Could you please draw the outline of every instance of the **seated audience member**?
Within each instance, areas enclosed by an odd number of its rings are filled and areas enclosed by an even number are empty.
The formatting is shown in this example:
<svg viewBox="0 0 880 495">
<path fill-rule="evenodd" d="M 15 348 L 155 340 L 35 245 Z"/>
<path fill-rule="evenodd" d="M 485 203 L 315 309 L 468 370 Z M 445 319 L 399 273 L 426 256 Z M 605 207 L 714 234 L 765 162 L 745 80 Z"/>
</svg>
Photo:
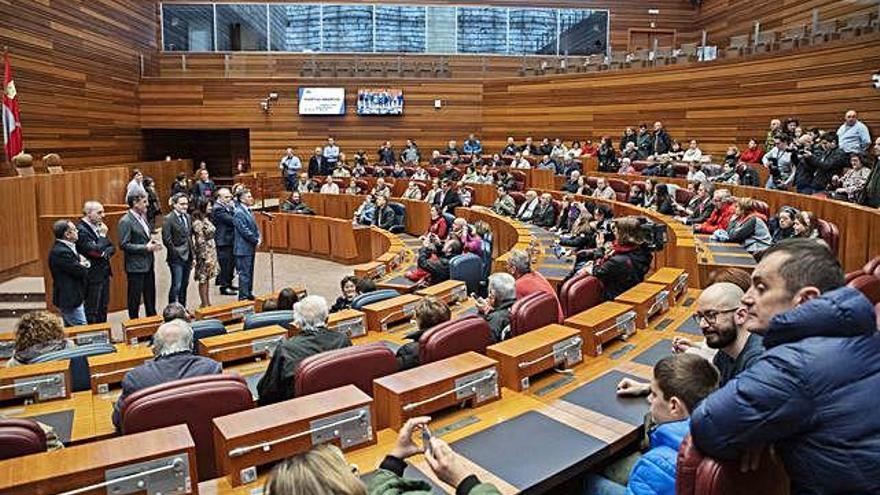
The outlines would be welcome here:
<svg viewBox="0 0 880 495">
<path fill-rule="evenodd" d="M 639 153 L 639 160 L 647 160 L 653 153 L 654 143 L 654 139 L 651 133 L 649 132 L 646 124 L 640 124 L 638 133 L 636 137 L 637 148 Z"/>
<path fill-rule="evenodd" d="M 771 219 L 768 223 L 771 233 L 771 244 L 775 244 L 781 241 L 795 236 L 793 225 L 795 219 L 799 213 L 797 209 L 789 206 L 783 206 L 776 215 L 776 217 Z"/>
<path fill-rule="evenodd" d="M 257 386 L 259 395 L 258 404 L 262 406 L 293 398 L 294 394 L 293 382 L 297 366 L 304 358 L 326 351 L 352 346 L 350 338 L 345 334 L 332 331 L 326 328 L 328 309 L 325 299 L 319 296 L 311 295 L 294 304 L 294 323 L 300 329 L 300 333 L 284 341 L 276 347 L 266 371 Z"/>
<path fill-rule="evenodd" d="M 702 151 L 700 149 L 696 140 L 691 140 L 688 149 L 684 151 L 681 159 L 682 161 L 692 163 L 700 161 L 703 155 Z"/>
<path fill-rule="evenodd" d="M 674 215 L 676 212 L 676 204 L 672 196 L 669 191 L 669 186 L 666 184 L 660 184 L 655 187 L 656 194 L 653 208 L 659 213 L 666 215 Z"/>
<path fill-rule="evenodd" d="M 880 488 L 880 442 L 875 441 L 880 427 L 880 417 L 872 413 L 880 387 L 880 345 L 873 305 L 860 291 L 844 286 L 843 270 L 834 254 L 823 244 L 801 239 L 791 239 L 780 242 L 767 251 L 752 273 L 752 285 L 740 302 L 746 307 L 745 329 L 763 336 L 766 350 L 751 366 L 706 399 L 693 410 L 690 429 L 695 446 L 706 455 L 723 460 L 755 460 L 766 447 L 773 446 L 785 466 L 793 493 L 877 493 Z"/>
<path fill-rule="evenodd" d="M 872 208 L 880 207 L 880 136 L 875 141 L 873 148 L 874 164 L 866 182 L 860 203 Z"/>
<path fill-rule="evenodd" d="M 444 154 L 451 157 L 455 158 L 457 161 L 462 153 L 462 149 L 458 148 L 456 140 L 449 140 L 446 149 L 444 150 Z"/>
<path fill-rule="evenodd" d="M 513 158 L 510 165 L 510 168 L 515 169 L 531 169 L 531 164 L 519 151 Z"/>
<path fill-rule="evenodd" d="M 461 178 L 461 173 L 456 169 L 451 161 L 447 161 L 443 170 L 440 174 L 441 181 L 449 181 L 453 183 L 458 182 Z"/>
<path fill-rule="evenodd" d="M 499 185 L 503 186 L 509 191 L 514 189 L 516 184 L 514 177 L 505 169 L 497 171 L 496 177 L 494 182 Z"/>
<path fill-rule="evenodd" d="M 325 194 L 339 194 L 340 190 L 338 185 L 334 182 L 332 176 L 325 177 L 324 183 L 320 189 L 320 193 Z"/>
<path fill-rule="evenodd" d="M 453 222 L 449 236 L 452 238 L 458 239 L 461 243 L 463 252 L 467 252 L 479 255 L 481 254 L 482 243 L 480 238 L 473 234 L 470 227 L 464 218 L 458 217 Z"/>
<path fill-rule="evenodd" d="M 269 299 L 263 303 L 262 311 L 264 312 L 275 311 L 279 309 L 277 300 Z"/>
<path fill-rule="evenodd" d="M 616 172 L 618 167 L 618 161 L 611 138 L 607 136 L 604 136 L 601 141 L 597 152 L 598 168 L 599 172 Z"/>
<path fill-rule="evenodd" d="M 645 199 L 645 195 L 643 190 L 641 186 L 637 184 L 632 184 L 628 195 L 627 202 L 635 206 L 643 207 Z"/>
<path fill-rule="evenodd" d="M 671 165 L 671 158 L 666 155 L 661 155 L 663 156 L 656 157 L 649 166 L 643 169 L 641 173 L 645 176 L 669 176 L 674 169 Z"/>
<path fill-rule="evenodd" d="M 304 172 L 300 173 L 300 174 L 298 179 L 291 184 L 292 188 L 291 191 L 296 192 L 302 193 L 315 192 L 318 188 L 317 184 L 309 178 L 308 174 Z"/>
<path fill-rule="evenodd" d="M 734 213 L 727 228 L 717 230 L 713 233 L 712 238 L 723 242 L 732 242 L 742 244 L 747 252 L 756 257 L 760 257 L 761 253 L 770 247 L 772 239 L 766 221 L 766 217 L 755 209 L 755 201 L 750 198 L 740 198 L 735 202 Z"/>
<path fill-rule="evenodd" d="M 414 318 L 416 325 L 416 330 L 406 335 L 406 339 L 411 340 L 399 348 L 396 353 L 399 369 L 406 370 L 420 365 L 419 356 L 419 341 L 422 335 L 428 330 L 451 319 L 451 311 L 447 304 L 441 299 L 431 296 L 427 296 L 416 303 L 414 310 Z"/>
<path fill-rule="evenodd" d="M 447 237 L 449 226 L 445 217 L 440 214 L 439 207 L 432 205 L 430 209 L 430 216 L 431 222 L 427 234 L 436 236 L 438 240 L 445 240 Z"/>
<path fill-rule="evenodd" d="M 370 278 L 360 278 L 357 282 L 357 287 L 358 295 L 364 294 L 376 291 L 377 287 L 375 281 Z"/>
<path fill-rule="evenodd" d="M 584 143 L 581 156 L 586 157 L 593 157 L 597 155 L 597 148 L 593 144 L 592 140 L 587 139 Z"/>
<path fill-rule="evenodd" d="M 376 182 L 371 194 L 376 197 L 383 196 L 387 199 L 391 194 L 391 189 L 382 177 L 376 179 Z"/>
<path fill-rule="evenodd" d="M 165 323 L 178 319 L 189 322 L 192 320 L 192 316 L 183 305 L 178 302 L 171 302 L 163 309 L 162 318 Z"/>
<path fill-rule="evenodd" d="M 636 217 L 623 217 L 613 221 L 614 241 L 609 242 L 604 234 L 598 234 L 596 241 L 597 248 L 591 252 L 579 254 L 573 271 L 594 275 L 603 283 L 603 298 L 608 301 L 612 300 L 643 281 L 653 261 L 653 254 L 646 244 L 647 240 L 641 228 L 641 220 Z"/>
<path fill-rule="evenodd" d="M 663 154 L 667 158 L 674 161 L 683 161 L 683 159 L 685 152 L 680 142 L 676 140 L 673 140 L 671 146 L 671 147 L 667 153 Z"/>
<path fill-rule="evenodd" d="M 589 184 L 586 178 L 582 175 L 578 180 L 578 190 L 574 193 L 584 196 L 593 196 L 593 190 Z"/>
<path fill-rule="evenodd" d="M 734 213 L 734 205 L 735 199 L 727 189 L 717 189 L 713 195 L 713 204 L 714 208 L 708 219 L 704 222 L 698 224 L 694 224 L 694 232 L 704 234 L 711 234 L 719 229 L 727 229 L 731 217 Z"/>
<path fill-rule="evenodd" d="M 550 155 L 543 155 L 540 161 L 537 165 L 536 168 L 540 170 L 549 170 L 556 173 L 557 169 L 557 163 L 552 159 Z"/>
<path fill-rule="evenodd" d="M 441 190 L 435 195 L 433 204 L 439 207 L 441 213 L 455 214 L 455 208 L 463 206 L 462 199 L 453 182 L 449 180 L 443 180 L 441 184 Z"/>
<path fill-rule="evenodd" d="M 492 207 L 492 211 L 499 215 L 506 216 L 513 216 L 516 212 L 516 205 L 514 200 L 508 193 L 508 189 L 502 185 L 497 186 L 497 196 Z"/>
<path fill-rule="evenodd" d="M 836 176 L 832 177 L 831 188 L 833 198 L 844 201 L 857 202 L 861 199 L 871 170 L 864 165 L 866 158 L 859 154 L 853 154 L 850 158 L 850 168 L 840 177 Z"/>
<path fill-rule="evenodd" d="M 411 181 L 408 185 L 406 189 L 401 197 L 404 199 L 416 200 L 420 200 L 422 196 L 421 190 L 417 182 Z"/>
<path fill-rule="evenodd" d="M 708 180 L 706 174 L 702 171 L 702 167 L 700 163 L 696 162 L 692 162 L 688 164 L 688 171 L 686 176 L 686 180 L 690 183 L 695 183 L 704 182 Z"/>
<path fill-rule="evenodd" d="M 489 165 L 482 165 L 477 175 L 477 182 L 475 183 L 482 184 L 493 184 L 494 178 Z"/>
<path fill-rule="evenodd" d="M 373 218 L 372 226 L 373 224 L 384 230 L 389 230 L 396 225 L 396 215 L 394 210 L 388 204 L 387 196 L 380 195 L 376 197 L 376 209 Z"/>
<path fill-rule="evenodd" d="M 503 167 L 507 165 L 507 163 L 504 159 L 501 154 L 495 153 L 497 154 L 493 154 L 492 158 L 489 164 L 491 168 L 498 168 Z"/>
<path fill-rule="evenodd" d="M 290 193 L 288 198 L 280 205 L 280 209 L 282 212 L 299 214 L 314 215 L 315 212 L 308 206 L 302 202 L 300 193 L 295 190 Z"/>
<path fill-rule="evenodd" d="M 421 181 L 426 181 L 430 180 L 430 176 L 427 170 L 424 167 L 420 166 L 415 170 L 411 179 Z"/>
<path fill-rule="evenodd" d="M 473 201 L 473 196 L 471 192 L 471 188 L 465 186 L 464 182 L 459 182 L 456 187 L 461 202 L 461 206 L 468 207 L 472 205 Z"/>
<path fill-rule="evenodd" d="M 276 465 L 270 474 L 261 492 L 267 495 L 405 495 L 415 495 L 431 493 L 432 485 L 425 481 L 403 477 L 407 465 L 405 460 L 413 455 L 424 454 L 425 461 L 436 477 L 451 488 L 457 495 L 501 495 L 492 484 L 483 483 L 466 468 L 465 464 L 446 442 L 432 435 L 427 447 L 413 442 L 412 435 L 417 429 L 426 428 L 431 417 L 416 417 L 408 420 L 401 429 L 395 446 L 365 484 L 356 471 L 345 459 L 344 455 L 338 447 L 332 444 L 320 444 L 306 452 L 298 454 Z"/>
<path fill-rule="evenodd" d="M 718 387 L 718 371 L 707 361 L 699 356 L 691 354 L 666 356 L 654 366 L 653 379 L 650 385 L 650 418 L 654 425 L 648 433 L 649 446 L 632 467 L 625 487 L 616 482 L 596 474 L 588 474 L 584 480 L 584 494 L 654 494 L 675 495 L 676 467 L 680 444 L 689 432 L 690 424 L 689 417 L 699 404 Z"/>
<path fill-rule="evenodd" d="M 476 169 L 473 165 L 468 165 L 466 169 L 465 174 L 462 176 L 461 183 L 468 184 L 480 183 L 479 175 Z"/>
<path fill-rule="evenodd" d="M 728 147 L 722 163 L 730 162 L 731 163 L 738 163 L 740 160 L 739 156 L 740 156 L 737 146 L 733 145 Z"/>
<path fill-rule="evenodd" d="M 565 154 L 565 158 L 569 158 L 573 160 L 580 158 L 583 153 L 581 142 L 578 140 L 573 140 L 568 150 Z"/>
<path fill-rule="evenodd" d="M 785 189 L 793 183 L 795 177 L 794 164 L 790 148 L 790 142 L 787 136 L 782 135 L 774 139 L 774 147 L 767 152 L 762 158 L 762 162 L 769 172 L 769 177 L 766 186 L 769 189 Z"/>
<path fill-rule="evenodd" d="M 697 187 L 697 192 L 690 204 L 686 207 L 677 206 L 677 212 L 681 215 L 675 219 L 687 225 L 693 225 L 705 222 L 714 210 L 714 205 L 712 199 L 714 191 L 713 186 L 707 182 L 700 182 Z"/>
<path fill-rule="evenodd" d="M 722 164 L 722 170 L 720 174 L 714 177 L 713 176 L 713 181 L 717 183 L 736 185 L 740 184 L 739 183 L 739 176 L 736 171 L 736 164 L 732 162 L 726 162 Z"/>
<path fill-rule="evenodd" d="M 616 194 L 613 188 L 612 189 L 604 177 L 599 177 L 596 182 L 597 184 L 592 196 L 596 198 L 608 200 L 616 200 Z"/>
<path fill-rule="evenodd" d="M 531 263 L 531 257 L 527 251 L 519 249 L 515 249 L 510 251 L 507 263 L 507 271 L 516 279 L 515 286 L 516 299 L 520 299 L 536 292 L 543 292 L 552 295 L 557 304 L 558 312 L 557 318 L 559 322 L 563 321 L 563 315 L 562 308 L 555 290 L 542 274 L 532 270 Z"/>
<path fill-rule="evenodd" d="M 342 162 L 338 162 L 331 175 L 332 178 L 341 179 L 347 178 L 351 177 L 351 173 L 349 171 Z"/>
<path fill-rule="evenodd" d="M 552 151 L 552 145 L 550 142 L 549 138 L 545 137 L 542 140 L 541 144 L 538 148 L 537 155 L 545 156 L 549 155 Z"/>
<path fill-rule="evenodd" d="M 561 191 L 567 192 L 572 194 L 577 193 L 579 187 L 579 180 L 581 176 L 580 172 L 574 170 L 569 176 L 562 186 Z"/>
<path fill-rule="evenodd" d="M 572 194 L 565 194 L 561 200 L 559 210 L 556 214 L 556 217 L 554 225 L 550 230 L 554 232 L 567 232 L 570 230 L 573 223 L 579 215 L 580 211 L 574 203 Z"/>
<path fill-rule="evenodd" d="M 560 138 L 555 138 L 550 154 L 551 159 L 558 163 L 568 152 L 568 148 L 564 144 Z"/>
<path fill-rule="evenodd" d="M 422 247 L 419 251 L 417 261 L 417 267 L 429 274 L 426 281 L 429 285 L 449 280 L 450 274 L 449 262 L 451 258 L 462 253 L 462 245 L 459 239 L 451 237 L 442 243 L 442 246 L 434 239 L 430 236 L 422 240 Z"/>
<path fill-rule="evenodd" d="M 285 287 L 280 291 L 276 301 L 276 310 L 293 310 L 294 305 L 300 300 L 292 287 Z"/>
<path fill-rule="evenodd" d="M 435 166 L 442 166 L 445 162 L 439 150 L 433 150 L 431 158 L 429 161 L 430 165 Z"/>
<path fill-rule="evenodd" d="M 351 170 L 351 176 L 357 178 L 361 178 L 366 176 L 367 172 L 364 164 L 356 163 Z"/>
<path fill-rule="evenodd" d="M 6 362 L 5 367 L 11 367 L 28 364 L 42 355 L 75 347 L 72 341 L 67 340 L 63 330 L 63 323 L 59 317 L 47 311 L 36 311 L 31 313 L 24 313 L 16 324 L 14 349 L 12 357 Z"/>
<path fill-rule="evenodd" d="M 350 309 L 352 300 L 358 295 L 358 278 L 350 275 L 343 278 L 340 283 L 341 295 L 336 300 L 330 310 L 331 313 L 341 311 L 346 309 Z"/>
<path fill-rule="evenodd" d="M 353 195 L 357 195 L 361 193 L 360 187 L 357 185 L 357 181 L 355 179 L 351 179 L 348 186 L 344 191 L 345 194 Z"/>
<path fill-rule="evenodd" d="M 430 204 L 434 204 L 436 198 L 438 198 L 442 190 L 439 179 L 433 178 L 431 185 L 431 189 L 425 194 L 424 201 Z"/>
<path fill-rule="evenodd" d="M 747 146 L 747 149 L 740 154 L 738 161 L 739 161 L 752 165 L 762 164 L 763 152 L 756 139 L 750 139 Z"/>
<path fill-rule="evenodd" d="M 595 242 L 596 232 L 593 228 L 590 223 L 594 219 L 583 203 L 573 203 L 578 210 L 578 214 L 571 226 L 568 234 L 561 235 L 558 242 L 560 246 L 569 247 L 576 251 L 596 247 Z"/>
<path fill-rule="evenodd" d="M 556 223 L 556 214 L 553 203 L 552 196 L 548 193 L 544 193 L 539 198 L 538 204 L 531 219 L 532 223 L 537 226 L 547 228 L 553 227 Z"/>
<path fill-rule="evenodd" d="M 538 147 L 534 145 L 532 137 L 528 136 L 525 140 L 524 144 L 518 150 L 525 155 L 535 156 L 539 154 L 539 150 Z"/>
<path fill-rule="evenodd" d="M 819 238 L 818 225 L 818 218 L 811 211 L 800 211 L 795 216 L 792 227 L 793 231 L 793 237 L 802 238 L 817 239 Z"/>
<path fill-rule="evenodd" d="M 636 147 L 636 143 L 634 141 L 630 141 L 625 144 L 625 148 L 621 149 L 621 160 L 626 159 L 630 161 L 638 160 L 639 156 L 638 151 Z"/>
<path fill-rule="evenodd" d="M 488 294 L 486 299 L 478 299 L 477 304 L 478 310 L 483 318 L 488 322 L 493 342 L 500 342 L 508 337 L 510 326 L 509 311 L 516 301 L 515 279 L 508 273 L 498 272 L 490 275 L 488 279 Z"/>
<path fill-rule="evenodd" d="M 376 209 L 376 203 L 372 195 L 367 195 L 362 203 L 355 212 L 354 217 L 354 223 L 361 225 L 372 225 L 374 220 Z"/>
<path fill-rule="evenodd" d="M 519 150 L 519 146 L 517 146 L 514 139 L 511 135 L 507 140 L 506 144 L 501 153 L 502 156 L 512 156 L 516 154 Z"/>
<path fill-rule="evenodd" d="M 391 178 L 398 178 L 403 179 L 407 178 L 406 172 L 401 163 L 395 163 L 392 169 L 391 174 Z"/>
<path fill-rule="evenodd" d="M 193 354 L 193 331 L 188 322 L 179 319 L 163 323 L 153 336 L 152 347 L 154 359 L 146 361 L 125 374 L 122 383 L 122 392 L 115 404 L 112 417 L 114 426 L 119 430 L 121 426 L 121 412 L 126 398 L 137 391 L 153 386 L 177 380 L 198 376 L 218 374 L 222 373 L 222 365 L 218 362 L 206 357 Z"/>
<path fill-rule="evenodd" d="M 531 220 L 537 208 L 539 200 L 537 192 L 531 190 L 526 192 L 525 196 L 525 200 L 520 206 L 516 214 L 516 218 L 521 221 L 526 222 Z"/>
<path fill-rule="evenodd" d="M 621 161 L 620 167 L 617 173 L 623 175 L 638 175 L 638 172 L 632 164 L 632 160 L 630 158 L 624 157 Z"/>
</svg>

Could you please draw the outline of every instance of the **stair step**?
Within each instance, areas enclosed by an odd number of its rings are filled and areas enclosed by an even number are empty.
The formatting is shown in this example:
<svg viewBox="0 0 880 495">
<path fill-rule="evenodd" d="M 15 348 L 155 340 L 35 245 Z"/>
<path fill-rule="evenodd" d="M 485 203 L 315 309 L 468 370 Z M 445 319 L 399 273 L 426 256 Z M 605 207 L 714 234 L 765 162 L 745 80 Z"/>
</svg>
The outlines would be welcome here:
<svg viewBox="0 0 880 495">
<path fill-rule="evenodd" d="M 41 292 L 31 292 L 9 293 L 0 292 L 0 303 L 10 302 L 8 303 L 41 302 L 46 302 L 46 294 Z"/>
<path fill-rule="evenodd" d="M 19 317 L 26 313 L 44 310 L 48 309 L 47 308 L 45 301 L 36 301 L 32 302 L 0 302 L 0 318 L 12 318 Z"/>
</svg>

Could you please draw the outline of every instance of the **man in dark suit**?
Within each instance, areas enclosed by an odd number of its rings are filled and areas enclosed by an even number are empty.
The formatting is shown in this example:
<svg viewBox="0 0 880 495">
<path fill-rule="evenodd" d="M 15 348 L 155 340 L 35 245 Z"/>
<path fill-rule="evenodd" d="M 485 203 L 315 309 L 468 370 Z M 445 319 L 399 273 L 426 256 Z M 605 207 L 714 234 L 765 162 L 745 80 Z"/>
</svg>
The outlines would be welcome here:
<svg viewBox="0 0 880 495">
<path fill-rule="evenodd" d="M 83 217 L 77 226 L 78 231 L 77 252 L 88 259 L 91 265 L 88 272 L 84 307 L 87 321 L 90 324 L 107 322 L 107 309 L 109 302 L 110 279 L 112 275 L 110 264 L 110 259 L 115 253 L 115 248 L 107 236 L 108 226 L 103 222 L 104 212 L 103 205 L 96 201 L 87 201 L 83 208 Z"/>
<path fill-rule="evenodd" d="M 228 188 L 220 188 L 217 193 L 217 200 L 212 211 L 212 216 L 215 227 L 215 241 L 220 271 L 215 283 L 220 289 L 220 293 L 224 295 L 236 295 L 237 288 L 231 284 L 234 276 L 235 260 L 233 255 L 234 233 L 234 222 L 233 217 L 235 208 L 231 193 Z"/>
<path fill-rule="evenodd" d="M 255 299 L 252 293 L 253 285 L 253 275 L 256 249 L 261 243 L 260 233 L 253 214 L 250 209 L 254 202 L 252 193 L 243 187 L 236 195 L 237 204 L 234 214 L 234 222 L 235 232 L 233 253 L 235 257 L 236 267 L 239 273 L 239 286 L 238 300 Z"/>
<path fill-rule="evenodd" d="M 192 268 L 194 257 L 194 250 L 192 234 L 192 219 L 188 214 L 189 200 L 185 194 L 176 194 L 171 199 L 171 204 L 173 211 L 165 217 L 162 230 L 162 237 L 163 243 L 167 250 L 167 261 L 171 275 L 171 282 L 168 299 L 168 303 L 178 302 L 185 307 L 189 276 Z"/>
<path fill-rule="evenodd" d="M 313 177 L 317 176 L 324 175 L 323 172 L 326 166 L 325 164 L 326 160 L 323 155 L 323 151 L 321 147 L 316 147 L 313 156 L 310 158 L 308 168 L 308 176 Z"/>
<path fill-rule="evenodd" d="M 222 373 L 222 365 L 210 358 L 196 355 L 192 353 L 193 337 L 193 330 L 187 322 L 181 319 L 175 319 L 160 326 L 154 335 L 152 349 L 155 358 L 147 361 L 128 372 L 122 382 L 122 392 L 114 406 L 112 420 L 117 430 L 121 429 L 121 414 L 126 398 L 137 391 L 160 384 L 191 377 L 218 374 Z"/>
<path fill-rule="evenodd" d="M 53 289 L 52 302 L 61 312 L 65 326 L 83 325 L 87 323 L 83 304 L 85 299 L 86 281 L 90 263 L 76 251 L 76 245 L 78 234 L 78 230 L 72 222 L 66 219 L 55 221 L 53 231 L 56 241 L 49 253 L 49 264 L 53 279 Z"/>
<path fill-rule="evenodd" d="M 128 196 L 127 200 L 130 210 L 120 218 L 118 225 L 120 247 L 124 253 L 125 267 L 128 282 L 127 295 L 127 302 L 129 318 L 133 319 L 138 317 L 140 304 L 142 298 L 147 316 L 152 316 L 156 314 L 156 303 L 154 261 L 154 253 L 162 248 L 161 244 L 151 238 L 152 228 L 146 217 L 146 213 L 148 201 L 146 194 L 136 192 Z"/>
<path fill-rule="evenodd" d="M 453 187 L 453 183 L 445 179 L 442 183 L 442 188 L 439 194 L 435 196 L 434 204 L 439 208 L 441 214 L 448 213 L 454 215 L 454 211 L 456 207 L 462 206 L 462 202 L 459 194 Z"/>
<path fill-rule="evenodd" d="M 376 211 L 373 218 L 373 224 L 384 230 L 390 230 L 395 224 L 396 216 L 394 210 L 387 203 L 387 198 L 383 195 L 376 195 Z"/>
</svg>

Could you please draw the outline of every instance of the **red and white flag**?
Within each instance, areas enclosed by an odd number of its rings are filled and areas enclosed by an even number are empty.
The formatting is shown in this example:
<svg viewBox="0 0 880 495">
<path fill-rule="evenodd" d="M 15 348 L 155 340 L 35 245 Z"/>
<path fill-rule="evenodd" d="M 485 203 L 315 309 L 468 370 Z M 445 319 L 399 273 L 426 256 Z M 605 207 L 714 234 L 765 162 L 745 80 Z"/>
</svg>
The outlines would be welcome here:
<svg viewBox="0 0 880 495">
<path fill-rule="evenodd" d="M 9 58 L 9 54 L 6 53 L 4 59 L 5 69 L 2 90 L 2 106 L 0 106 L 0 114 L 2 114 L 3 134 L 3 139 L 5 152 L 7 159 L 11 162 L 12 158 L 23 151 L 22 128 L 21 130 L 19 105 L 16 96 L 16 91 L 12 73 L 12 69 Z"/>
</svg>

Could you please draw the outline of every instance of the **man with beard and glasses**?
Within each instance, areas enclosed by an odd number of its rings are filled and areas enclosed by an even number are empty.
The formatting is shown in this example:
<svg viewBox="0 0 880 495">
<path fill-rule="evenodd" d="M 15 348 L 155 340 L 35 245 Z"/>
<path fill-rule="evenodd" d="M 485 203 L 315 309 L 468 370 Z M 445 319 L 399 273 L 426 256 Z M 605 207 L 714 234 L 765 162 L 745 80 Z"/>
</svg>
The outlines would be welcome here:
<svg viewBox="0 0 880 495">
<path fill-rule="evenodd" d="M 741 288 L 731 283 L 723 282 L 711 285 L 704 290 L 696 301 L 696 310 L 693 317 L 705 337 L 705 345 L 711 350 L 717 350 L 711 360 L 720 373 L 720 387 L 753 364 L 764 351 L 761 336 L 747 331 L 742 325 L 744 318 L 744 308 L 739 304 L 744 293 Z M 624 378 L 618 386 L 617 393 L 622 396 L 630 396 L 647 395 L 650 391 L 650 384 Z M 673 341 L 673 353 L 681 353 L 691 350 L 700 354 L 704 354 L 698 345 L 684 338 L 676 337 Z"/>
</svg>

